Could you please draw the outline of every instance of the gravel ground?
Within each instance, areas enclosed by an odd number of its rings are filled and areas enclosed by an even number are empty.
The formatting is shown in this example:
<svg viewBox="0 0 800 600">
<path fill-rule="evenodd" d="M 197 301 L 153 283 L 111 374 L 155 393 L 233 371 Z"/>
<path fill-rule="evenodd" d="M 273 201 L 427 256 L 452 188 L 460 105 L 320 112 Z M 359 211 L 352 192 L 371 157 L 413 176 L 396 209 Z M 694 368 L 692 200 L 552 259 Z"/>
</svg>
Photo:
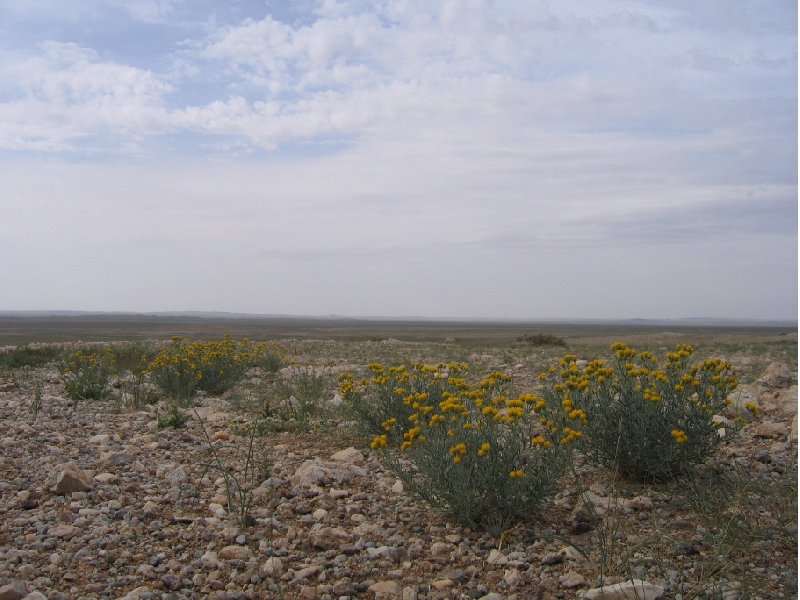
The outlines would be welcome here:
<svg viewBox="0 0 800 600">
<path fill-rule="evenodd" d="M 30 397 L 8 380 L 0 381 L 0 598 L 272 598 L 339 599 L 362 598 L 466 598 L 505 599 L 593 597 L 589 589 L 598 587 L 603 556 L 607 556 L 607 586 L 635 578 L 650 586 L 645 597 L 796 598 L 797 557 L 796 528 L 796 501 L 796 486 L 785 497 L 795 508 L 784 508 L 780 493 L 754 494 L 796 479 L 796 373 L 778 378 L 779 366 L 771 366 L 764 381 L 744 386 L 743 394 L 761 404 L 763 417 L 747 426 L 715 459 L 720 466 L 745 472 L 752 487 L 741 491 L 736 506 L 707 511 L 678 487 L 617 484 L 601 471 L 581 465 L 540 517 L 497 538 L 455 526 L 409 496 L 376 456 L 333 427 L 316 434 L 273 433 L 256 439 L 258 463 L 270 466 L 256 480 L 250 516 L 243 531 L 228 512 L 221 471 L 206 468 L 213 456 L 206 434 L 224 462 L 241 467 L 246 438 L 235 436 L 230 423 L 243 418 L 230 404 L 218 398 L 200 398 L 198 413 L 184 429 L 157 429 L 155 405 L 142 412 L 118 413 L 109 402 L 69 406 L 56 371 L 44 369 L 43 400 L 38 415 L 30 411 Z M 747 532 L 726 531 L 724 523 L 755 523 Z M 601 542 L 616 538 L 617 549 L 603 554 Z"/>
</svg>

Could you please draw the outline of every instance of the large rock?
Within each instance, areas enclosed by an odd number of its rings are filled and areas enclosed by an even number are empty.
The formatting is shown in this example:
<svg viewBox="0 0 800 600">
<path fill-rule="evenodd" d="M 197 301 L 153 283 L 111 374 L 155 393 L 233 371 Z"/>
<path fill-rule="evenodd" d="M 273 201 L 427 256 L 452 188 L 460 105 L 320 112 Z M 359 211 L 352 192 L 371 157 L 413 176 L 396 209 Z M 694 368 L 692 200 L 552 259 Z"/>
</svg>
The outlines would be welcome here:
<svg viewBox="0 0 800 600">
<path fill-rule="evenodd" d="M 333 454 L 330 458 L 331 461 L 353 464 L 363 463 L 364 457 L 360 451 L 353 447 L 349 447 Z"/>
<path fill-rule="evenodd" d="M 338 527 L 324 527 L 317 529 L 313 528 L 309 537 L 310 544 L 315 548 L 325 550 L 330 550 L 338 548 L 343 545 L 352 541 L 352 535 L 343 529 Z"/>
<path fill-rule="evenodd" d="M 789 366 L 784 363 L 777 362 L 769 365 L 762 376 L 757 381 L 758 384 L 768 387 L 777 388 L 783 388 L 792 385 L 793 374 Z"/>
<path fill-rule="evenodd" d="M 20 600 L 28 594 L 28 590 L 26 584 L 21 581 L 15 581 L 6 585 L 0 586 L 0 600 Z"/>
<path fill-rule="evenodd" d="M 781 392 L 777 397 L 775 401 L 780 411 L 786 415 L 796 415 L 798 411 L 798 385 L 793 385 L 787 389 Z"/>
<path fill-rule="evenodd" d="M 247 560 L 251 557 L 252 553 L 248 547 L 237 545 L 230 545 L 222 548 L 218 554 L 219 558 L 225 560 Z"/>
<path fill-rule="evenodd" d="M 786 438 L 789 432 L 788 428 L 784 423 L 769 421 L 764 421 L 755 428 L 753 435 L 760 438 Z"/>
<path fill-rule="evenodd" d="M 54 493 L 61 495 L 71 493 L 88 491 L 92 486 L 92 474 L 81 470 L 76 463 L 70 462 L 60 466 L 53 489 Z"/>
<path fill-rule="evenodd" d="M 625 582 L 588 590 L 582 597 L 591 600 L 654 600 L 661 597 L 664 593 L 664 588 L 638 579 L 635 579 Z"/>
<path fill-rule="evenodd" d="M 290 478 L 290 483 L 294 486 L 305 487 L 330 486 L 334 483 L 348 483 L 352 475 L 364 476 L 368 474 L 365 468 L 352 464 L 343 462 L 327 461 L 319 459 L 305 461 Z"/>
</svg>

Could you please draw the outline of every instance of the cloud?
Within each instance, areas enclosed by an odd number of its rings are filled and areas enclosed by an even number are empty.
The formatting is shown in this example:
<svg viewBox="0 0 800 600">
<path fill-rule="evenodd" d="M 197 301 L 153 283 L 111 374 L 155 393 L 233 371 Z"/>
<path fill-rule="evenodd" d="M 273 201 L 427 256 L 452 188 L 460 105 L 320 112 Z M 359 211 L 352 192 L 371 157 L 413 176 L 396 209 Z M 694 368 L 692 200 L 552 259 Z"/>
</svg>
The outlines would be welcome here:
<svg viewBox="0 0 800 600">
<path fill-rule="evenodd" d="M 49 41 L 41 43 L 40 54 L 15 65 L 4 65 L 4 75 L 14 78 L 24 92 L 21 96 L 0 104 L 0 147 L 19 150 L 74 150 L 80 142 L 90 136 L 103 135 L 143 135 L 162 131 L 165 121 L 165 113 L 161 106 L 165 95 L 170 92 L 170 86 L 150 72 L 125 65 L 101 61 L 95 52 L 74 44 Z M 104 142 L 99 144 L 106 150 Z"/>
</svg>

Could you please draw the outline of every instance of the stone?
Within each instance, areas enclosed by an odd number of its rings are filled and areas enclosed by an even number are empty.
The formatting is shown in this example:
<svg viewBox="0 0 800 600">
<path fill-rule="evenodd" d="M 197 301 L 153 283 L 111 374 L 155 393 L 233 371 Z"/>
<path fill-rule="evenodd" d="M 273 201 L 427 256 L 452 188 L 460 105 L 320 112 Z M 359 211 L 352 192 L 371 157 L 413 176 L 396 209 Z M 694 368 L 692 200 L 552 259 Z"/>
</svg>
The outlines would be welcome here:
<svg viewBox="0 0 800 600">
<path fill-rule="evenodd" d="M 305 585 L 301 587 L 299 595 L 301 600 L 317 600 L 318 596 L 317 586 L 311 586 Z"/>
<path fill-rule="evenodd" d="M 183 467 L 182 466 L 178 466 L 168 470 L 164 473 L 164 477 L 169 483 L 176 484 L 183 483 L 188 481 L 188 477 Z"/>
<path fill-rule="evenodd" d="M 584 576 L 574 571 L 570 570 L 570 571 L 560 577 L 559 580 L 562 586 L 570 589 L 583 586 L 587 582 Z"/>
<path fill-rule="evenodd" d="M 312 487 L 322 485 L 327 485 L 333 481 L 342 481 L 348 477 L 348 473 L 344 464 L 317 460 L 306 460 L 295 472 L 290 478 L 290 482 L 293 486 L 302 487 Z"/>
<path fill-rule="evenodd" d="M 404 486 L 403 482 L 399 479 L 397 479 L 391 488 L 391 491 L 396 494 L 402 494 L 404 491 Z"/>
<path fill-rule="evenodd" d="M 83 492 L 90 490 L 92 486 L 92 477 L 90 473 L 82 471 L 75 463 L 70 462 L 61 466 L 53 490 L 55 494 L 62 495 Z"/>
<path fill-rule="evenodd" d="M 518 586 L 523 582 L 522 574 L 515 568 L 504 571 L 503 579 L 507 585 L 511 588 Z"/>
<path fill-rule="evenodd" d="M 27 585 L 21 581 L 14 581 L 12 583 L 0 586 L 0 600 L 20 600 L 25 597 L 28 593 Z"/>
<path fill-rule="evenodd" d="M 791 440 L 794 444 L 798 442 L 798 415 L 794 415 L 791 426 Z"/>
<path fill-rule="evenodd" d="M 109 466 L 120 466 L 129 464 L 133 462 L 133 457 L 131 454 L 124 452 L 113 452 L 106 457 L 104 463 Z"/>
<path fill-rule="evenodd" d="M 207 567 L 214 568 L 221 568 L 225 565 L 220 561 L 216 552 L 211 551 L 207 551 L 200 557 L 201 564 Z"/>
<path fill-rule="evenodd" d="M 251 551 L 247 546 L 233 545 L 223 547 L 220 551 L 218 555 L 220 559 L 227 560 L 248 560 L 252 555 Z"/>
<path fill-rule="evenodd" d="M 559 564 L 563 562 L 565 558 L 561 553 L 547 553 L 542 557 L 541 562 L 542 565 L 554 565 Z"/>
<path fill-rule="evenodd" d="M 66 524 L 61 524 L 48 529 L 48 535 L 54 537 L 59 538 L 68 539 L 75 536 L 80 530 L 76 527 L 72 525 Z"/>
<path fill-rule="evenodd" d="M 93 477 L 93 481 L 102 484 L 112 483 L 117 481 L 118 477 L 111 473 L 99 473 Z"/>
<path fill-rule="evenodd" d="M 331 461 L 337 462 L 357 464 L 364 462 L 364 456 L 360 451 L 353 447 L 349 447 L 333 454 L 330 458 Z"/>
<path fill-rule="evenodd" d="M 33 591 L 25 596 L 22 600 L 48 600 L 47 596 L 38 591 Z"/>
<path fill-rule="evenodd" d="M 629 509 L 636 511 L 645 510 L 652 510 L 654 506 L 653 502 L 649 497 L 640 495 L 633 498 L 629 499 L 623 501 L 624 508 Z"/>
<path fill-rule="evenodd" d="M 479 600 L 505 600 L 505 597 L 500 594 L 495 592 L 490 593 L 480 597 Z"/>
<path fill-rule="evenodd" d="M 418 594 L 416 590 L 410 587 L 403 587 L 402 600 L 417 600 Z"/>
<path fill-rule="evenodd" d="M 559 550 L 558 554 L 559 554 L 568 560 L 575 561 L 579 561 L 586 560 L 586 557 L 582 554 L 573 546 L 564 546 Z"/>
<path fill-rule="evenodd" d="M 786 425 L 782 423 L 770 421 L 764 421 L 758 425 L 753 432 L 753 436 L 761 438 L 784 438 L 788 435 L 789 431 Z"/>
<path fill-rule="evenodd" d="M 508 564 L 508 558 L 504 555 L 500 551 L 496 549 L 492 549 L 489 554 L 487 559 L 487 563 L 491 565 L 496 565 L 500 566 Z"/>
<path fill-rule="evenodd" d="M 431 546 L 431 553 L 435 556 L 440 556 L 449 554 L 453 550 L 453 546 L 447 542 L 434 542 Z"/>
<path fill-rule="evenodd" d="M 341 528 L 335 527 L 325 527 L 312 532 L 309 538 L 311 545 L 316 548 L 324 550 L 329 550 L 338 548 L 338 547 L 351 541 L 353 535 Z"/>
<path fill-rule="evenodd" d="M 403 588 L 397 581 L 380 581 L 369 586 L 368 591 L 378 594 L 383 594 L 387 597 L 402 597 L 403 593 Z"/>
<path fill-rule="evenodd" d="M 786 415 L 796 415 L 798 411 L 798 385 L 792 385 L 792 386 L 778 395 L 777 403 L 782 413 Z"/>
<path fill-rule="evenodd" d="M 664 588 L 638 579 L 628 581 L 598 588 L 593 588 L 587 591 L 582 597 L 588 600 L 654 600 L 664 595 Z"/>
<path fill-rule="evenodd" d="M 295 577 L 305 579 L 307 579 L 317 574 L 321 571 L 321 566 L 317 564 L 314 564 L 303 568 L 295 572 Z"/>
<path fill-rule="evenodd" d="M 758 384 L 768 387 L 777 388 L 787 387 L 792 384 L 793 375 L 789 366 L 784 363 L 777 362 L 769 365 L 762 376 L 757 381 Z"/>
<path fill-rule="evenodd" d="M 271 557 L 265 561 L 261 568 L 261 572 L 267 577 L 278 578 L 282 575 L 283 571 L 283 563 L 281 559 L 277 557 Z"/>
</svg>

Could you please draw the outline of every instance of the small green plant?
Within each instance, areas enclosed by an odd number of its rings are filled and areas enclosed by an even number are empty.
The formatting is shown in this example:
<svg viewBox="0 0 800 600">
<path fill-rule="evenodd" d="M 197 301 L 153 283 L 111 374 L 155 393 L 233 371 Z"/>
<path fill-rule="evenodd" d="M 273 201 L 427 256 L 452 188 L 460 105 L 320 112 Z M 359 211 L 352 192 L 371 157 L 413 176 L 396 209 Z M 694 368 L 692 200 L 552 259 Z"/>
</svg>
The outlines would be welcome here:
<svg viewBox="0 0 800 600">
<path fill-rule="evenodd" d="M 31 392 L 31 398 L 30 411 L 32 415 L 37 416 L 41 409 L 43 397 L 43 385 L 41 380 L 38 377 L 33 380 L 33 388 Z"/>
<path fill-rule="evenodd" d="M 232 468 L 223 460 L 216 446 L 209 435 L 200 418 L 195 411 L 197 417 L 199 421 L 212 457 L 211 461 L 204 464 L 205 471 L 201 477 L 210 470 L 219 472 L 224 482 L 228 513 L 242 532 L 253 523 L 251 512 L 253 497 L 253 490 L 265 479 L 269 476 L 270 466 L 266 452 L 258 453 L 254 439 L 259 435 L 258 428 L 249 424 L 238 431 L 246 434 L 246 446 L 237 458 L 241 460 L 241 469 Z"/>
<path fill-rule="evenodd" d="M 387 371 L 379 364 L 369 365 L 374 377 L 362 385 L 345 376 L 341 392 L 345 397 L 356 396 L 354 401 L 366 404 L 383 401 L 388 383 L 395 386 L 394 393 L 411 413 L 406 417 L 389 417 L 380 425 L 384 432 L 374 437 L 370 448 L 382 450 L 387 464 L 414 494 L 465 526 L 483 528 L 493 535 L 499 535 L 514 523 L 529 519 L 553 491 L 570 460 L 570 442 L 577 438 L 559 404 L 551 405 L 535 394 L 506 395 L 511 376 L 493 371 L 476 383 L 469 383 L 465 376 L 469 366 L 463 364 L 427 365 L 416 363 L 409 368 L 395 367 Z"/>
<path fill-rule="evenodd" d="M 146 381 L 149 366 L 155 355 L 155 351 L 145 343 L 139 341 L 112 347 L 119 378 L 119 408 L 130 410 L 139 410 L 148 400 Z"/>
<path fill-rule="evenodd" d="M 727 397 L 737 384 L 730 364 L 715 357 L 694 365 L 688 364 L 694 348 L 681 344 L 662 362 L 650 352 L 638 353 L 619 341 L 611 346 L 615 357 L 610 363 L 600 360 L 579 363 L 575 355 L 565 355 L 558 364 L 539 376 L 544 383 L 543 395 L 551 402 L 559 402 L 572 414 L 580 414 L 582 437 L 580 447 L 590 460 L 615 471 L 625 478 L 640 481 L 663 481 L 685 472 L 694 465 L 704 462 L 713 454 L 721 439 L 712 417 L 724 410 L 729 403 Z"/>
<path fill-rule="evenodd" d="M 35 417 L 40 412 L 43 398 L 43 382 L 41 374 L 36 372 L 29 365 L 17 368 L 12 371 L 12 379 L 16 387 L 24 392 L 30 394 L 31 400 L 29 407 L 30 413 Z"/>
<path fill-rule="evenodd" d="M 321 410 L 326 387 L 326 380 L 324 376 L 316 373 L 312 367 L 297 368 L 290 379 L 279 379 L 274 386 L 274 392 L 278 402 L 276 414 L 285 421 L 292 421 L 297 423 L 298 429 L 306 431 L 310 429 L 311 421 Z"/>
<path fill-rule="evenodd" d="M 83 400 L 99 400 L 106 397 L 110 389 L 111 376 L 115 369 L 113 353 L 107 347 L 102 349 L 89 351 L 79 350 L 67 356 L 60 365 L 60 370 L 67 396 L 75 402 Z"/>
<path fill-rule="evenodd" d="M 58 360 L 62 353 L 61 347 L 49 345 L 41 346 L 22 345 L 5 352 L 0 352 L 0 370 L 12 370 L 24 367 L 38 367 Z"/>
<path fill-rule="evenodd" d="M 543 334 L 539 333 L 537 334 L 525 334 L 517 338 L 517 342 L 524 343 L 533 346 L 566 346 L 566 341 L 562 337 L 551 334 Z"/>
<path fill-rule="evenodd" d="M 186 427 L 186 425 L 188 418 L 180 409 L 176 403 L 172 403 L 168 412 L 164 413 L 159 413 L 157 416 L 157 425 L 159 429 L 173 428 L 177 429 Z"/>
</svg>

